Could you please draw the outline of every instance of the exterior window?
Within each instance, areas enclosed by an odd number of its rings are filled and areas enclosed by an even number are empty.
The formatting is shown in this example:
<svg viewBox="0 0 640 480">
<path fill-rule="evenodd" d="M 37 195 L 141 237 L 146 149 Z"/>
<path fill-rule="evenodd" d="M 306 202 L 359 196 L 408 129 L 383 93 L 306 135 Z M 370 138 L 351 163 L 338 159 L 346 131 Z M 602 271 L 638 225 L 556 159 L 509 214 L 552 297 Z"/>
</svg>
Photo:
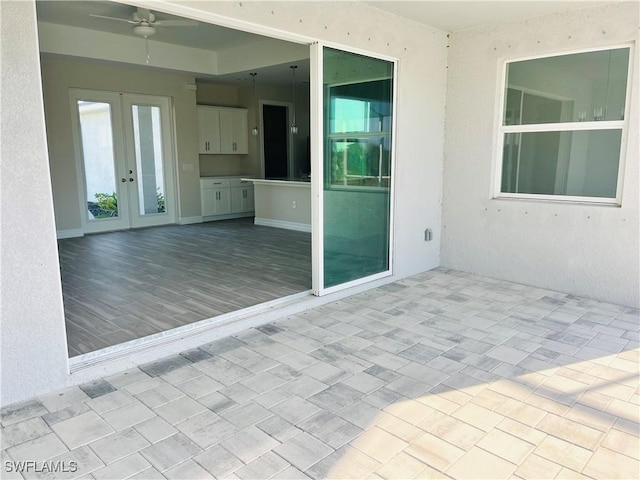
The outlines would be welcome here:
<svg viewBox="0 0 640 480">
<path fill-rule="evenodd" d="M 620 203 L 621 191 L 623 141 L 626 128 L 625 117 L 630 51 L 629 46 L 618 48 L 510 62 L 506 63 L 499 145 L 500 157 L 497 180 L 496 197 L 529 198 L 607 203 Z"/>
</svg>

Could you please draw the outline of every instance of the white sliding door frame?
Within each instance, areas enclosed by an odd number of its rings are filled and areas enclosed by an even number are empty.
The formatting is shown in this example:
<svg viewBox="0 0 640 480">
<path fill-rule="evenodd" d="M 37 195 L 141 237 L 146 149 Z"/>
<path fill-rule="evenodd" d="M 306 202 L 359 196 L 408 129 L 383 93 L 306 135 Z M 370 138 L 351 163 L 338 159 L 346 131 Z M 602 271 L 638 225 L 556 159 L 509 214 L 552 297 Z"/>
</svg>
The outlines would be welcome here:
<svg viewBox="0 0 640 480">
<path fill-rule="evenodd" d="M 393 275 L 394 247 L 394 235 L 396 164 L 397 83 L 398 59 L 376 53 L 326 42 L 315 42 L 311 45 L 310 60 L 310 101 L 311 121 L 310 128 L 312 133 L 311 138 L 311 180 L 312 202 L 312 293 L 317 296 L 322 296 Z M 327 288 L 324 284 L 324 150 L 325 143 L 324 126 L 324 95 L 323 72 L 324 68 L 323 55 L 324 48 L 328 48 L 391 62 L 393 66 L 393 75 L 391 143 L 391 171 L 389 214 L 389 238 L 388 257 L 389 265 L 387 270 Z"/>
<path fill-rule="evenodd" d="M 323 87 L 323 43 L 315 42 L 310 47 L 310 114 L 311 172 L 311 187 L 312 197 L 311 201 L 312 213 L 312 291 L 314 295 L 321 296 L 324 292 L 324 227 L 323 223 L 324 213 L 323 196 L 324 174 L 324 137 L 323 100 L 324 96 Z"/>
</svg>

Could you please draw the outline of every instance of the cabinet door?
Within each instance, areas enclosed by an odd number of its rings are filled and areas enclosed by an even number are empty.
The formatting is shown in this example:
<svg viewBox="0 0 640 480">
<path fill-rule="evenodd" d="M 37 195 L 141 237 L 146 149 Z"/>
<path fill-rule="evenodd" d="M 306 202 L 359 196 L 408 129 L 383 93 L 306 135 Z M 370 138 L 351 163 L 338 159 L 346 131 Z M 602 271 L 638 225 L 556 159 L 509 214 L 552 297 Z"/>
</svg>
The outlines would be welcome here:
<svg viewBox="0 0 640 480">
<path fill-rule="evenodd" d="M 217 194 L 218 190 L 214 189 L 203 189 L 201 197 L 202 216 L 208 216 L 215 215 L 216 213 Z"/>
<path fill-rule="evenodd" d="M 216 209 L 215 214 L 219 215 L 223 214 L 227 214 L 231 213 L 231 197 L 230 188 L 224 188 L 220 189 L 216 189 Z"/>
<path fill-rule="evenodd" d="M 235 110 L 220 110 L 220 131 L 221 153 L 234 154 L 244 154 L 248 153 L 248 128 L 247 111 L 239 109 Z"/>
<path fill-rule="evenodd" d="M 220 117 L 219 110 L 213 108 L 203 107 L 198 107 L 199 149 L 199 154 L 212 154 L 221 153 L 220 136 Z"/>
<path fill-rule="evenodd" d="M 244 198 L 243 187 L 230 187 L 231 201 L 231 213 L 238 213 L 243 212 L 244 204 Z"/>
<path fill-rule="evenodd" d="M 254 187 L 242 187 L 244 197 L 243 198 L 243 212 L 250 212 L 255 210 L 254 205 Z"/>
</svg>

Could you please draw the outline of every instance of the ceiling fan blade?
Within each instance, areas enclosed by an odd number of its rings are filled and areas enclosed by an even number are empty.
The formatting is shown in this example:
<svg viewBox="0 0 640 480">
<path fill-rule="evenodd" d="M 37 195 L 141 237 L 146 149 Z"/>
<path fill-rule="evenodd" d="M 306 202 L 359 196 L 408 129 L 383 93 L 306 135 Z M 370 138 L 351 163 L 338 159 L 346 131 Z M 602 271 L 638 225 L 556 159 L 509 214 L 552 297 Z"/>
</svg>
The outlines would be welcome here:
<svg viewBox="0 0 640 480">
<path fill-rule="evenodd" d="M 190 20 L 159 20 L 152 23 L 153 26 L 170 27 L 175 27 L 182 26 L 186 27 L 191 26 L 197 26 L 198 22 Z"/>
<path fill-rule="evenodd" d="M 106 16 L 94 14 L 89 14 L 89 16 L 96 18 L 98 18 L 112 20 L 129 23 L 130 24 L 136 24 L 139 23 L 128 19 L 119 18 Z"/>
</svg>

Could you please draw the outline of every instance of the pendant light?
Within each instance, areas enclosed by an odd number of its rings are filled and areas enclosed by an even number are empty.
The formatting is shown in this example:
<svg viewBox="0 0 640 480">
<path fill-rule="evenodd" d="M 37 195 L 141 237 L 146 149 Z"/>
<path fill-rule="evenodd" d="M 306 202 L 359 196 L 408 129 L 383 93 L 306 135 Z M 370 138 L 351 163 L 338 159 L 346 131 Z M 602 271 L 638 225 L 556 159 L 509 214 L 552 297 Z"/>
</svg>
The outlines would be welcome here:
<svg viewBox="0 0 640 480">
<path fill-rule="evenodd" d="M 257 136 L 259 131 L 258 128 L 256 120 L 257 113 L 256 96 L 256 80 L 257 72 L 254 72 L 250 73 L 251 77 L 252 77 L 253 87 L 253 97 L 252 101 L 254 109 L 254 115 L 253 113 L 254 121 L 254 125 L 251 131 L 252 135 Z"/>
<path fill-rule="evenodd" d="M 297 65 L 290 66 L 292 73 L 292 94 L 293 104 L 292 121 L 291 125 L 290 130 L 292 134 L 298 134 L 298 127 L 296 123 L 296 107 L 295 74 L 296 69 L 298 68 Z"/>
</svg>

